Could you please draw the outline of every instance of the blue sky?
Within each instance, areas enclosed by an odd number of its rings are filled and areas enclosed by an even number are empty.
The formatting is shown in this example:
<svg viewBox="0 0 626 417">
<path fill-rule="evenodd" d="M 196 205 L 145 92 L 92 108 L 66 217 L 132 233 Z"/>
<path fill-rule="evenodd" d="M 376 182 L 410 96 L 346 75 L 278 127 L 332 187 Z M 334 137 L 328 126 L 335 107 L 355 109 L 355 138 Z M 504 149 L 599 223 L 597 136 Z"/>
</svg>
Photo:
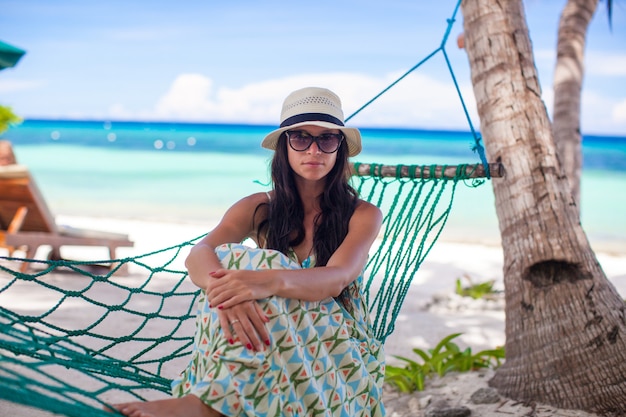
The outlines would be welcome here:
<svg viewBox="0 0 626 417">
<path fill-rule="evenodd" d="M 420 1 L 416 0 L 319 0 L 314 2 L 231 0 L 188 0 L 170 1 L 0 0 L 0 39 L 28 51 L 16 68 L 0 71 L 0 104 L 11 106 L 23 118 L 58 118 L 112 120 L 149 120 L 276 124 L 283 98 L 294 89 L 309 85 L 328 86 L 342 97 L 346 117 L 438 47 L 457 0 Z M 614 1 L 613 30 L 609 29 L 605 1 L 601 1 L 588 34 L 582 120 L 583 133 L 626 135 L 626 1 Z M 349 122 L 353 125 L 447 129 L 466 129 L 468 125 L 442 55 L 435 56 Z M 552 82 L 558 21 L 565 0 L 528 0 L 524 2 L 545 102 L 550 112 L 552 105 Z M 466 53 L 456 47 L 455 38 L 463 29 L 460 9 L 446 48 L 474 125 L 478 127 Z"/>
</svg>

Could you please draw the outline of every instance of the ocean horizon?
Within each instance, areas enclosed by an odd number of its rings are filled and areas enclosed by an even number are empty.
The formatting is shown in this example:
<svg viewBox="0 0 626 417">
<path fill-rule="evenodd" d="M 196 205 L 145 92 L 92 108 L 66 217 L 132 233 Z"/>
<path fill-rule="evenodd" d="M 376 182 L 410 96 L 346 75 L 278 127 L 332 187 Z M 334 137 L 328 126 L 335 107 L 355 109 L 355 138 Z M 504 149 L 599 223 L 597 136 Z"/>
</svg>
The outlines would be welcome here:
<svg viewBox="0 0 626 417">
<path fill-rule="evenodd" d="M 12 142 L 19 163 L 28 166 L 54 215 L 155 220 L 202 223 L 218 219 L 231 204 L 248 194 L 269 189 L 268 163 L 272 152 L 260 147 L 261 139 L 277 126 L 264 125 L 164 122 L 29 119 L 5 132 L 2 138 Z M 626 252 L 626 217 L 622 213 L 626 203 L 626 193 L 617 191 L 626 189 L 626 137 L 583 135 L 582 221 L 592 246 L 613 251 Z M 360 127 L 363 138 L 363 152 L 352 160 L 366 163 L 432 165 L 449 165 L 480 162 L 478 154 L 472 151 L 474 139 L 470 131 Z M 500 242 L 491 183 L 487 182 L 476 189 L 460 184 L 457 188 L 452 213 L 442 235 L 444 239 L 491 243 Z"/>
</svg>

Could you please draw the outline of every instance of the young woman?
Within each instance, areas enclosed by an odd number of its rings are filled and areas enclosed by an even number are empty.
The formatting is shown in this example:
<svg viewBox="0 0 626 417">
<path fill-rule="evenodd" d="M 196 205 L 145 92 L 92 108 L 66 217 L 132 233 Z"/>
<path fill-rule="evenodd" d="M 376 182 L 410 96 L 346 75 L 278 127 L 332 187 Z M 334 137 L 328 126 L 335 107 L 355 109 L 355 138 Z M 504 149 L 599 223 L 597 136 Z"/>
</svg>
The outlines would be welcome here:
<svg viewBox="0 0 626 417">
<path fill-rule="evenodd" d="M 383 416 L 384 410 L 381 401 L 384 372 L 384 357 L 381 344 L 372 335 L 368 313 L 361 289 L 361 275 L 371 246 L 379 231 L 383 216 L 377 207 L 359 199 L 349 182 L 348 158 L 361 151 L 361 136 L 357 129 L 344 126 L 340 99 L 328 89 L 304 88 L 289 95 L 284 101 L 280 127 L 263 139 L 262 146 L 275 151 L 271 167 L 273 190 L 268 193 L 257 193 L 244 198 L 230 208 L 216 228 L 193 247 L 186 261 L 191 280 L 204 291 L 200 301 L 194 350 L 190 363 L 173 385 L 174 399 L 117 405 L 116 409 L 128 416 L 351 416 Z M 240 245 L 245 239 L 252 239 L 258 248 Z"/>
</svg>

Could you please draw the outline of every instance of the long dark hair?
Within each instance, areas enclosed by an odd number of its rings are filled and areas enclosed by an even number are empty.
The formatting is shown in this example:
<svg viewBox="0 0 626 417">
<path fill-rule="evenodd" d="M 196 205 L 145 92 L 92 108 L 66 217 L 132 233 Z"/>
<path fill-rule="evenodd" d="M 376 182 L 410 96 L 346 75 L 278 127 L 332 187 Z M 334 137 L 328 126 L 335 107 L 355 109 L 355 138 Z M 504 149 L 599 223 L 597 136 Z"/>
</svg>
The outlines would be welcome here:
<svg viewBox="0 0 626 417">
<path fill-rule="evenodd" d="M 269 204 L 268 217 L 259 224 L 257 231 L 259 236 L 264 236 L 266 240 L 266 248 L 279 250 L 284 253 L 301 243 L 304 238 L 304 209 L 295 183 L 294 172 L 289 164 L 286 142 L 286 136 L 284 132 L 279 138 L 271 165 L 271 175 L 274 188 L 274 195 Z M 347 234 L 349 221 L 355 209 L 358 199 L 358 193 L 349 183 L 349 172 L 347 143 L 343 141 L 337 152 L 336 163 L 327 176 L 324 191 L 320 199 L 321 212 L 314 221 L 313 253 L 315 254 L 316 266 L 325 266 L 331 256 L 343 241 Z"/>
</svg>

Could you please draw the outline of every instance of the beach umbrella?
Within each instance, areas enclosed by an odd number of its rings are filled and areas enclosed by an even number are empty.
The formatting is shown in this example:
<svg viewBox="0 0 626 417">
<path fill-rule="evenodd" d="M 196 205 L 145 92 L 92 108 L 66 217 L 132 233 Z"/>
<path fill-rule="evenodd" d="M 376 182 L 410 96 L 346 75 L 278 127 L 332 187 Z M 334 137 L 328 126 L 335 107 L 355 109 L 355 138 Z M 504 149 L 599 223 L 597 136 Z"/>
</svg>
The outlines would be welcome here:
<svg viewBox="0 0 626 417">
<path fill-rule="evenodd" d="M 0 41 L 0 70 L 11 67 L 13 67 L 17 64 L 20 58 L 27 52 L 23 50 L 8 44 L 4 42 Z"/>
</svg>

